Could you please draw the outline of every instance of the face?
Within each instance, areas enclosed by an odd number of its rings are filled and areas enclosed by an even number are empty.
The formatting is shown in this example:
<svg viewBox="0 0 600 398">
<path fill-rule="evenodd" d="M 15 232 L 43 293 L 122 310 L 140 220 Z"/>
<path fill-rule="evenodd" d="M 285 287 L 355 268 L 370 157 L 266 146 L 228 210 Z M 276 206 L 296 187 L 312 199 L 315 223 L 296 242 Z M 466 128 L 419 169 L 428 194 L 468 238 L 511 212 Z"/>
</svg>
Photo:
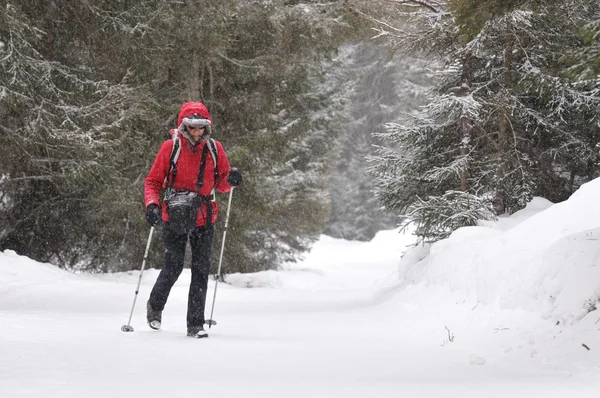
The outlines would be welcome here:
<svg viewBox="0 0 600 398">
<path fill-rule="evenodd" d="M 202 128 L 196 127 L 186 126 L 187 131 L 190 136 L 195 142 L 199 142 L 202 138 L 205 132 L 205 127 L 200 127 Z"/>
</svg>

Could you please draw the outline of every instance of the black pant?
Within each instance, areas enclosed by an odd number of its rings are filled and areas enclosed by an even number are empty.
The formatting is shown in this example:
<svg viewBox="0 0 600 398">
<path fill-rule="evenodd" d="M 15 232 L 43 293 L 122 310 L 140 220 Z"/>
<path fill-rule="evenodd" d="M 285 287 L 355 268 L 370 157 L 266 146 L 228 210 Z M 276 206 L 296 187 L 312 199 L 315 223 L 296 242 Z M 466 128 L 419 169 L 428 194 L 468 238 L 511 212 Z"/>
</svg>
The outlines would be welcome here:
<svg viewBox="0 0 600 398">
<path fill-rule="evenodd" d="M 205 320 L 204 314 L 209 272 L 211 264 L 211 256 L 214 232 L 214 225 L 195 228 L 189 235 L 192 255 L 191 270 L 191 281 L 188 298 L 187 327 L 193 327 L 203 326 Z M 164 259 L 164 265 L 151 292 L 149 300 L 150 304 L 155 311 L 162 311 L 165 305 L 172 287 L 183 270 L 185 252 L 188 239 L 188 234 L 179 234 L 171 230 L 168 222 L 163 225 Z"/>
</svg>

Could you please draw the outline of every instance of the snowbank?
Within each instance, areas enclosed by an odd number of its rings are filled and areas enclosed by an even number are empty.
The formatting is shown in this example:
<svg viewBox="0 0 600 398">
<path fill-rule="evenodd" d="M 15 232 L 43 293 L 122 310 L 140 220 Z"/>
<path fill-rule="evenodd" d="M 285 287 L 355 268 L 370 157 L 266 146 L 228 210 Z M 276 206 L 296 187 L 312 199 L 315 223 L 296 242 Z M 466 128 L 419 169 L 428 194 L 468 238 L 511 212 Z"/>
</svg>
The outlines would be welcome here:
<svg viewBox="0 0 600 398">
<path fill-rule="evenodd" d="M 427 247 L 415 247 L 401 260 L 401 273 L 407 282 L 431 285 L 448 285 L 452 290 L 462 292 L 483 304 L 499 303 L 500 308 L 511 309 L 519 308 L 540 313 L 543 318 L 551 318 L 560 323 L 580 320 L 596 306 L 600 297 L 600 179 L 596 179 L 580 188 L 568 201 L 553 205 L 543 199 L 536 199 L 524 210 L 508 218 L 474 227 L 462 228 L 454 232 L 449 238 Z"/>
</svg>

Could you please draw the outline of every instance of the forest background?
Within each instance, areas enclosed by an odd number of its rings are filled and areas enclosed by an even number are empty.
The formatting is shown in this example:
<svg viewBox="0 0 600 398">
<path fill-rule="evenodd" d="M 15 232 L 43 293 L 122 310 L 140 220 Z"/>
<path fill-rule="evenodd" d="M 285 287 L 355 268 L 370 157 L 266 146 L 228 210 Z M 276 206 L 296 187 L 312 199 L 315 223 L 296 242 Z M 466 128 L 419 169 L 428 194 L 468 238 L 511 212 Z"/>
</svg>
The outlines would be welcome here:
<svg viewBox="0 0 600 398">
<path fill-rule="evenodd" d="M 214 137 L 223 143 L 231 161 L 244 175 L 244 185 L 235 192 L 223 273 L 263 271 L 300 256 L 323 233 L 348 239 L 368 240 L 380 229 L 416 222 L 416 234 L 424 241 L 440 240 L 457 228 L 521 209 L 535 195 L 557 202 L 567 199 L 581 184 L 599 176 L 600 1 L 596 0 L 452 0 L 448 1 L 386 0 L 361 1 L 137 0 L 12 0 L 0 2 L 0 250 L 8 249 L 67 269 L 97 272 L 122 271 L 138 268 L 148 234 L 143 207 L 143 181 L 158 148 L 174 125 L 180 104 L 189 100 L 206 102 L 214 120 Z M 153 245 L 155 260 L 161 245 Z"/>
</svg>

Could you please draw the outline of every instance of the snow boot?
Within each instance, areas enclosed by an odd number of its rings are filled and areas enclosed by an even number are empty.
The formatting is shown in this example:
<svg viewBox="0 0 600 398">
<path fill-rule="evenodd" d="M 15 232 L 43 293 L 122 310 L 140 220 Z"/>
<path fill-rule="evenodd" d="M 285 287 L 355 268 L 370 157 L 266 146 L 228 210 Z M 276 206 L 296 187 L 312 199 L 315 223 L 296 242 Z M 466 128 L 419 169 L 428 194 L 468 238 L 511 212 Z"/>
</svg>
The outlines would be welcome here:
<svg viewBox="0 0 600 398">
<path fill-rule="evenodd" d="M 208 334 L 201 325 L 197 327 L 188 327 L 187 331 L 187 335 L 188 337 L 199 338 L 204 338 L 208 337 Z"/>
<path fill-rule="evenodd" d="M 161 326 L 162 311 L 155 311 L 152 307 L 149 301 L 147 303 L 147 320 L 149 327 L 155 330 L 160 330 Z"/>
</svg>

